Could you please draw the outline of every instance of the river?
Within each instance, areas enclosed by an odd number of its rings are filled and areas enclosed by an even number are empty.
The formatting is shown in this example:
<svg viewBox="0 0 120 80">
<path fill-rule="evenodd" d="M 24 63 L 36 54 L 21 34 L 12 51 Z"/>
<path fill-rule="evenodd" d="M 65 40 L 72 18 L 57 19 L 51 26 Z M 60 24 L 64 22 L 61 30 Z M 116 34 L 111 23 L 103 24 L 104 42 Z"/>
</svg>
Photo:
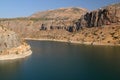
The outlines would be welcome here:
<svg viewBox="0 0 120 80">
<path fill-rule="evenodd" d="M 33 41 L 27 41 L 27 43 L 31 45 L 31 48 L 33 52 L 32 55 L 23 59 L 11 60 L 4 61 L 0 61 L 0 80 L 120 80 L 120 47 L 110 46 L 100 46 L 82 45 L 74 44 L 61 42 L 43 41 Z"/>
</svg>

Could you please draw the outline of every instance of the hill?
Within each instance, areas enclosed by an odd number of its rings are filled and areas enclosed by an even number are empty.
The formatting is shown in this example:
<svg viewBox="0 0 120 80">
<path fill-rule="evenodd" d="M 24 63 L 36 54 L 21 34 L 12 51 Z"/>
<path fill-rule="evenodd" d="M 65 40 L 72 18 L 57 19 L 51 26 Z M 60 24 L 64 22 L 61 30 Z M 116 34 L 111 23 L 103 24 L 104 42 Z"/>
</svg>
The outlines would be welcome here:
<svg viewBox="0 0 120 80">
<path fill-rule="evenodd" d="M 0 22 L 1 25 L 8 28 L 13 30 L 21 35 L 23 38 L 42 39 L 57 40 L 69 42 L 75 42 L 83 44 L 90 44 L 95 45 L 93 44 L 104 45 L 120 45 L 120 3 L 116 3 L 118 4 L 114 4 L 106 6 L 90 12 L 85 12 L 88 10 L 84 9 L 80 8 L 81 9 L 75 8 L 68 8 L 44 11 L 45 12 L 40 12 L 36 13 L 31 16 L 26 18 L 6 19 L 1 19 Z M 76 11 L 78 12 L 75 12 Z"/>
<path fill-rule="evenodd" d="M 71 25 L 73 20 L 76 20 L 80 18 L 81 16 L 82 15 L 86 13 L 87 11 L 86 9 L 80 8 L 61 8 L 59 9 L 58 9 L 46 11 L 36 13 L 31 16 L 24 18 L 20 18 L 4 19 L 0 19 L 0 25 L 1 25 L 9 29 L 11 29 L 22 36 L 23 37 L 27 37 L 31 35 L 31 33 L 33 33 L 40 30 L 42 24 L 44 24 L 45 27 L 46 25 L 47 30 L 50 30 L 50 26 L 55 26 L 53 27 L 57 29 L 60 26 L 64 27 L 64 26 L 68 27 L 67 26 Z"/>
<path fill-rule="evenodd" d="M 72 42 L 84 44 L 99 45 L 120 45 L 120 4 L 118 3 L 116 4 L 109 5 L 107 6 L 90 12 L 88 12 L 81 16 L 81 18 L 74 22 L 74 25 L 71 25 L 66 28 L 68 29 L 64 28 L 58 28 L 57 27 L 57 31 L 55 31 L 56 29 L 52 29 L 52 31 L 38 31 L 38 32 L 33 34 L 32 38 L 45 39 L 56 40 L 60 40 L 68 42 Z M 71 32 L 73 33 L 67 33 L 60 30 L 65 30 Z"/>
<path fill-rule="evenodd" d="M 82 15 L 87 12 L 87 9 L 76 7 L 72 7 L 70 8 L 62 8 L 53 10 L 49 10 L 40 12 L 38 12 L 30 16 L 32 18 L 39 18 L 52 19 L 58 19 L 56 18 L 65 20 L 67 19 L 71 19 L 74 20 L 80 18 L 81 16 Z"/>
</svg>

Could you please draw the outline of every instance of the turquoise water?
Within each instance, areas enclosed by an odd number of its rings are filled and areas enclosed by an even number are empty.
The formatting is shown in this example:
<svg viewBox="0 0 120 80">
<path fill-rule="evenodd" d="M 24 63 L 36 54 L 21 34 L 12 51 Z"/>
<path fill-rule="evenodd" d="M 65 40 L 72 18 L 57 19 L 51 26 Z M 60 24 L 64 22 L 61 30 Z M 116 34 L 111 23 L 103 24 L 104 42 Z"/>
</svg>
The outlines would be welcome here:
<svg viewBox="0 0 120 80">
<path fill-rule="evenodd" d="M 59 42 L 41 41 L 26 41 L 31 45 L 33 53 L 31 56 L 23 59 L 12 60 L 4 61 L 0 61 L 0 80 L 120 80 L 120 47 L 99 46 L 95 46 L 81 45 L 66 43 Z"/>
</svg>

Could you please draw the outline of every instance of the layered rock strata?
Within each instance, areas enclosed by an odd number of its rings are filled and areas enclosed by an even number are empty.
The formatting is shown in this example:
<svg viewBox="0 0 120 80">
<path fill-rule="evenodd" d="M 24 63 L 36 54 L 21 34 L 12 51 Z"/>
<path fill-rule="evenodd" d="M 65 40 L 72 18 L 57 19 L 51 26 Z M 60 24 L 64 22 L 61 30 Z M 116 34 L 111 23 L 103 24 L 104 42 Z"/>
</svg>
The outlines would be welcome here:
<svg viewBox="0 0 120 80">
<path fill-rule="evenodd" d="M 79 19 L 78 22 L 80 23 L 80 27 L 99 27 L 105 25 L 109 25 L 113 23 L 117 23 L 120 22 L 120 4 L 115 4 L 117 5 L 106 6 L 108 7 L 97 9 L 99 10 L 95 10 L 91 12 L 88 12 Z"/>
</svg>

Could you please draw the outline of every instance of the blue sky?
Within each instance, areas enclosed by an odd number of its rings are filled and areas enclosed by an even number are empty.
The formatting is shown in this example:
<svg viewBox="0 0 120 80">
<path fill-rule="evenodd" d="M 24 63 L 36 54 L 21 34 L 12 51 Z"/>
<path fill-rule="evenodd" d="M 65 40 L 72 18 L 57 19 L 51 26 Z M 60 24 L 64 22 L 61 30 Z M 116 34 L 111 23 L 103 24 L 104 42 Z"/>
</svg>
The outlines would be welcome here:
<svg viewBox="0 0 120 80">
<path fill-rule="evenodd" d="M 7 18 L 20 17 L 24 17 L 29 16 L 34 13 L 40 11 L 42 11 L 52 9 L 67 7 L 79 7 L 86 8 L 90 10 L 93 10 L 99 8 L 103 6 L 105 6 L 109 4 L 116 3 L 120 2 L 120 0 L 0 0 L 0 18 Z"/>
</svg>

